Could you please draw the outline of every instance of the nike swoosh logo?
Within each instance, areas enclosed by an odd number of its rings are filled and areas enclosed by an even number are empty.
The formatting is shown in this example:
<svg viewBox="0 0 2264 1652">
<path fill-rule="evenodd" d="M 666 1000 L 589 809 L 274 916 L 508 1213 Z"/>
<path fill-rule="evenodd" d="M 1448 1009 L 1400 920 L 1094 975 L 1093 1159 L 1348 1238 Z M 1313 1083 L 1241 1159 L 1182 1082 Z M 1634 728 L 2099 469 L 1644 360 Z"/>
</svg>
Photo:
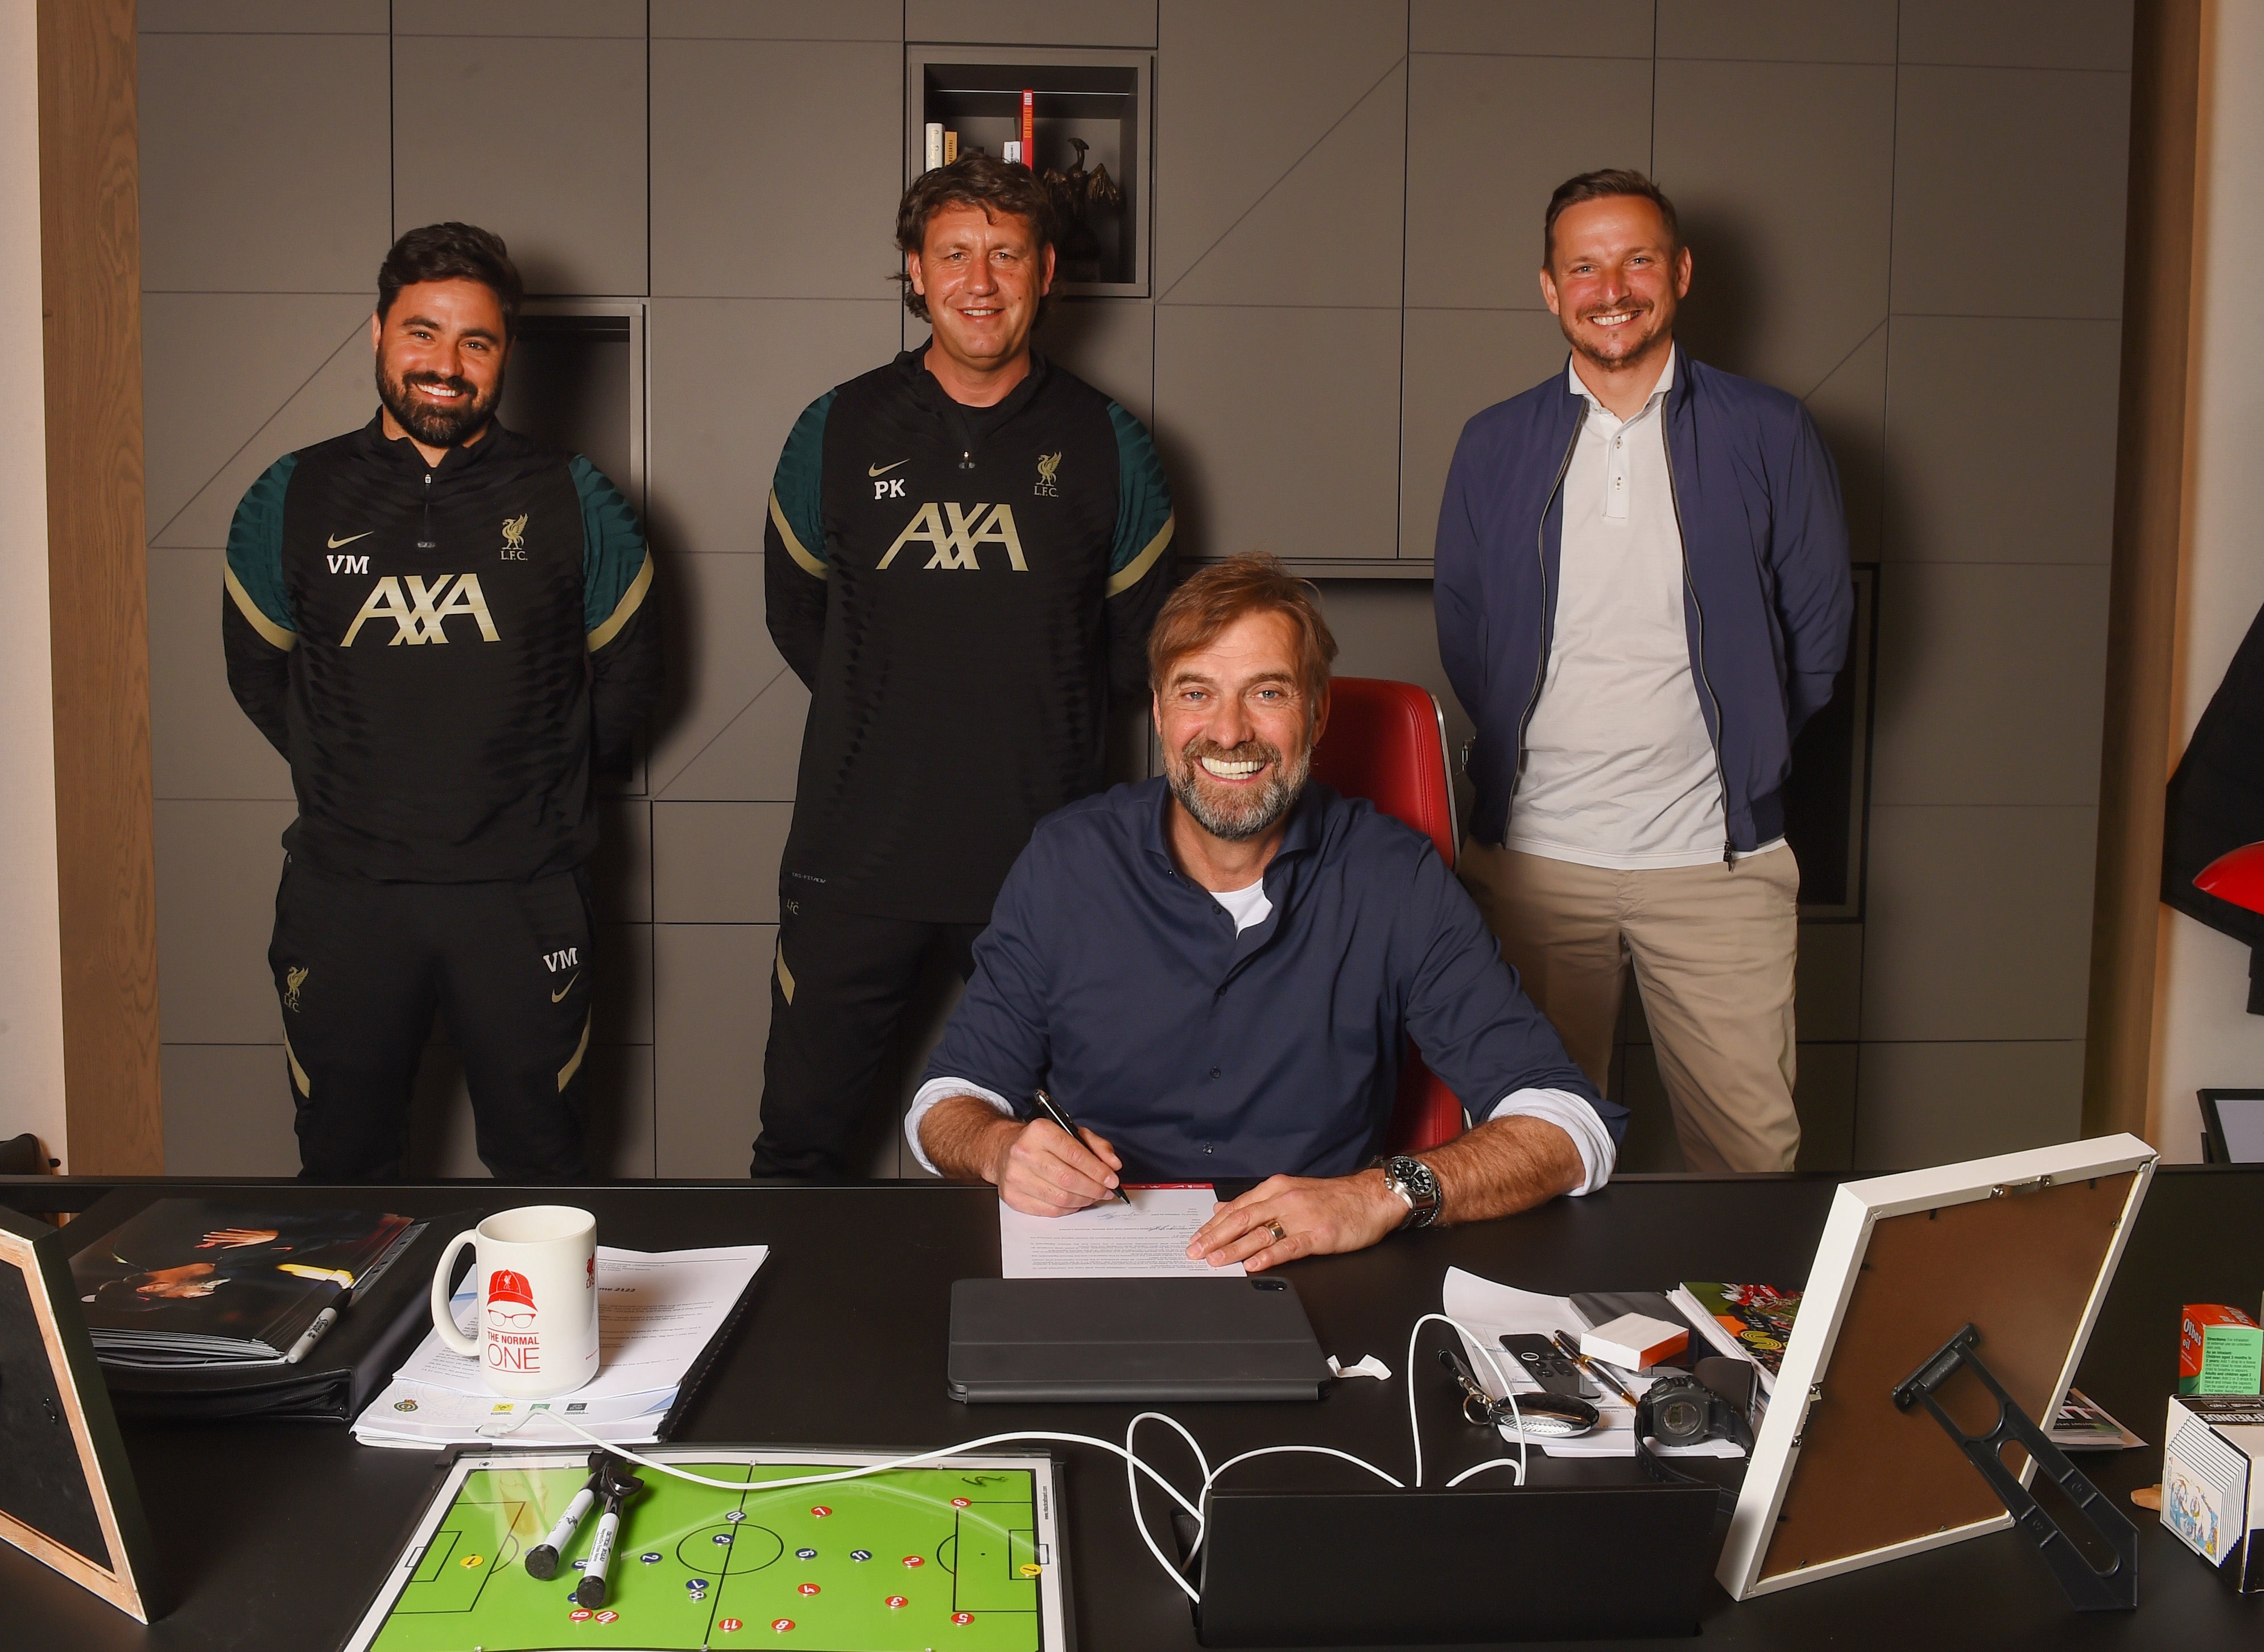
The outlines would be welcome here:
<svg viewBox="0 0 2264 1652">
<path fill-rule="evenodd" d="M 354 542 L 362 538 L 370 537 L 374 531 L 367 531 L 364 533 L 345 538 L 330 537 L 327 541 L 327 547 L 332 551 Z"/>
<path fill-rule="evenodd" d="M 551 996 L 551 1001 L 554 1004 L 561 1002 L 578 979 L 578 970 L 563 987 Z"/>
<path fill-rule="evenodd" d="M 868 466 L 868 477 L 876 478 L 893 469 L 909 462 L 909 460 L 896 461 L 884 466 Z"/>
</svg>

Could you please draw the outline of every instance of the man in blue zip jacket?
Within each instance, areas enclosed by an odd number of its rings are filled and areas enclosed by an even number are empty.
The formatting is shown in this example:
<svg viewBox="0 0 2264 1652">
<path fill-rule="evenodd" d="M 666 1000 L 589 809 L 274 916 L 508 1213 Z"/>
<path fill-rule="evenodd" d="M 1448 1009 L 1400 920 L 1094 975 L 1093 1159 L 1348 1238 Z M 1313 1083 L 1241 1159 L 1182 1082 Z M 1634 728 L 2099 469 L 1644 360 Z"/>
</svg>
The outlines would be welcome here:
<svg viewBox="0 0 2264 1652">
<path fill-rule="evenodd" d="M 1469 420 L 1458 444 L 1441 506 L 1434 589 L 1442 661 L 1477 730 L 1469 764 L 1478 801 L 1458 870 L 1520 977 L 1592 1083 L 1604 1085 L 1627 963 L 1632 960 L 1686 1163 L 1693 1170 L 1791 1170 L 1800 1141 L 1794 1101 L 1797 866 L 1783 836 L 1783 792 L 1796 730 L 1828 700 L 1847 648 L 1852 609 L 1847 542 L 1835 469 L 1816 427 L 1795 396 L 1695 363 L 1673 347 L 1673 323 L 1693 267 L 1671 201 L 1640 172 L 1581 174 L 1556 190 L 1546 214 L 1541 289 L 1572 349 L 1568 370 Z"/>
</svg>

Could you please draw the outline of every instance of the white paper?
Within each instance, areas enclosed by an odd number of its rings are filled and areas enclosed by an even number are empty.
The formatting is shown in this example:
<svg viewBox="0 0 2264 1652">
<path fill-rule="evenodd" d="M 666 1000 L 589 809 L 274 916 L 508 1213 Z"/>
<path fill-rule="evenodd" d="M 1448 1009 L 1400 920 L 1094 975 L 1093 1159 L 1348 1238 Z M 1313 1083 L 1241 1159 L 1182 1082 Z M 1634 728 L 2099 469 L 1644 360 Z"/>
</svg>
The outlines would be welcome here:
<svg viewBox="0 0 2264 1652">
<path fill-rule="evenodd" d="M 756 1245 L 646 1253 L 599 1246 L 597 1251 L 600 1356 L 598 1376 L 574 1394 L 577 1398 L 596 1400 L 675 1388 L 722 1324 L 767 1256 L 767 1247 Z M 416 1351 L 395 1374 L 399 1380 L 486 1399 L 497 1397 L 481 1377 L 478 1362 L 444 1345 L 436 1330 L 429 1330 Z M 471 1334 L 475 1293 L 461 1290 L 450 1304 L 461 1328 Z"/>
<path fill-rule="evenodd" d="M 1214 1189 L 1205 1187 L 1127 1187 L 1131 1206 L 1112 1200 L 1062 1217 L 1027 1215 L 998 1201 L 1003 1279 L 1165 1277 L 1176 1276 L 1244 1277 L 1245 1271 L 1239 1262 L 1219 1266 L 1186 1257 L 1186 1245 L 1218 1207 Z"/>
<path fill-rule="evenodd" d="M 675 1388 L 598 1400 L 577 1395 L 535 1401 L 505 1399 L 492 1394 L 475 1395 L 396 1380 L 378 1395 L 354 1423 L 355 1438 L 362 1444 L 410 1444 L 432 1447 L 493 1438 L 516 1445 L 576 1445 L 582 1437 L 546 1419 L 555 1413 L 616 1444 L 657 1439 L 658 1426 L 676 1398 Z"/>
<path fill-rule="evenodd" d="M 1442 1286 L 1442 1311 L 1483 1337 L 1494 1357 L 1491 1362 L 1464 1337 L 1464 1355 L 1482 1384 L 1497 1399 L 1507 1397 L 1495 1371 L 1496 1363 L 1510 1374 L 1510 1387 L 1520 1394 L 1541 1390 L 1501 1348 L 1498 1338 L 1504 1334 L 1535 1334 L 1552 1338 L 1558 1330 L 1575 1334 L 1586 1322 L 1575 1313 L 1568 1298 L 1547 1296 L 1491 1282 L 1458 1268 L 1449 1269 Z M 1569 1438 L 1529 1437 L 1528 1442 L 1553 1458 L 1635 1456 L 1634 1409 L 1607 1392 L 1594 1401 L 1602 1419 L 1595 1432 Z M 1742 1458 L 1743 1449 L 1727 1439 L 1690 1446 L 1656 1448 L 1661 1457 Z M 1649 1388 L 1651 1380 L 1629 1374 L 1626 1387 L 1639 1398 Z"/>
</svg>

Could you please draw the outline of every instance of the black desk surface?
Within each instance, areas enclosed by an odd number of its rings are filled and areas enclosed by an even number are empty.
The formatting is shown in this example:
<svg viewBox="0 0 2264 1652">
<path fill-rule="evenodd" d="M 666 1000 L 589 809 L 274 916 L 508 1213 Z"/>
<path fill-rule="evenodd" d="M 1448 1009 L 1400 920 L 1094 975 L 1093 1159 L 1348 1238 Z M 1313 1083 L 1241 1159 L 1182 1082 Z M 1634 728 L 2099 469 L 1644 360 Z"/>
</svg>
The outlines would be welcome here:
<svg viewBox="0 0 2264 1652">
<path fill-rule="evenodd" d="M 604 1185 L 566 1195 L 596 1212 L 602 1242 L 642 1250 L 758 1241 L 773 1247 L 746 1319 L 688 1417 L 680 1440 L 925 1448 L 1020 1425 L 1121 1438 L 1130 1407 L 961 1407 L 946 1397 L 944 1373 L 949 1282 L 998 1271 L 997 1228 L 990 1192 L 926 1184 L 804 1189 L 734 1184 Z M 429 1456 L 359 1447 L 335 1425 L 130 1426 L 127 1442 L 178 1605 L 146 1629 L 12 1549 L 0 1545 L 0 1643 L 12 1648 L 225 1648 L 233 1652 L 319 1652 L 343 1643 L 433 1486 Z M 1367 1253 L 1289 1266 L 1324 1349 L 1348 1361 L 1375 1352 L 1400 1376 L 1389 1384 L 1348 1380 L 1317 1404 L 1172 1407 L 1216 1460 L 1251 1446 L 1304 1440 L 1352 1450 L 1405 1477 L 1405 1337 L 1414 1315 L 1435 1307 L 1449 1264 L 1542 1292 L 1659 1287 L 1682 1277 L 1796 1282 L 1804 1278 L 1837 1177 L 1627 1177 L 1603 1192 L 1497 1223 L 1397 1237 Z M 1705 1641 L 1745 1647 L 2194 1648 L 2253 1644 L 2264 1632 L 2264 1598 L 2239 1597 L 2142 1511 L 2132 1511 L 2143 1533 L 2142 1606 L 2136 1614 L 2073 1614 L 2041 1564 L 2011 1531 L 1738 1605 L 1715 1588 L 1702 1627 Z M 2149 1442 L 2151 1449 L 2079 1460 L 2115 1499 L 2160 1477 L 2159 1432 L 2175 1370 L 2178 1306 L 2188 1301 L 2253 1305 L 2264 1281 L 2264 1170 L 2167 1168 L 2156 1179 L 2078 1381 Z M 1121 1460 L 1063 1446 L 1078 1643 L 1092 1651 L 1194 1648 L 1187 1602 L 1157 1571 L 1129 1525 Z M 1428 1341 L 1415 1366 L 1429 1481 L 1494 1453 L 1491 1436 L 1462 1424 Z M 388 1190 L 388 1206 L 417 1214 L 555 1199 L 561 1192 L 458 1184 Z M 1276 1458 L 1248 1467 L 1253 1484 L 1366 1482 L 1360 1472 Z M 178 1183 L 167 1191 L 227 1191 L 282 1202 L 371 1198 L 281 1184 Z M 1535 1483 L 1634 1474 L 1632 1463 L 1552 1461 L 1534 1453 Z M 68 1183 L 0 1178 L 0 1201 L 53 1209 Z M 1143 1435 L 1151 1459 L 1192 1488 L 1194 1469 L 1165 1430 Z M 1548 1589 L 1503 1556 L 1502 1589 Z"/>
</svg>

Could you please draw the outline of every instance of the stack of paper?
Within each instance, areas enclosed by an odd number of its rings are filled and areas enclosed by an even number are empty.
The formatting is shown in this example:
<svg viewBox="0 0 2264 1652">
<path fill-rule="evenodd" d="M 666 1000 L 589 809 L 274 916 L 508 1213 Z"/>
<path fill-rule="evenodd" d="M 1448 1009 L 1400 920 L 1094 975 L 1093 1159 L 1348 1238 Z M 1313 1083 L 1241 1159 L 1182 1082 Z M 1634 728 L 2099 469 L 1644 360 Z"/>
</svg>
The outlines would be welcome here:
<svg viewBox="0 0 2264 1652">
<path fill-rule="evenodd" d="M 1492 1361 L 1464 1337 L 1465 1354 L 1475 1374 L 1496 1399 L 1506 1397 L 1495 1366 L 1508 1373 L 1511 1388 L 1520 1393 L 1539 1390 L 1499 1346 L 1501 1335 L 1575 1333 L 1584 1325 L 1567 1298 L 1543 1295 L 1491 1282 L 1454 1267 L 1445 1276 L 1441 1310 L 1486 1341 Z M 1635 1456 L 1634 1409 L 1607 1393 L 1592 1401 L 1600 1412 L 1600 1425 L 1590 1435 L 1563 1438 L 1529 1438 L 1550 1457 Z M 1744 1450 L 1726 1438 L 1686 1447 L 1658 1447 L 1660 1456 L 1742 1458 Z M 1649 1388 L 1651 1379 L 1622 1372 L 1629 1392 L 1639 1397 Z"/>
<path fill-rule="evenodd" d="M 654 1442 L 686 1380 L 721 1334 L 768 1253 L 766 1246 L 737 1246 L 647 1254 L 601 1246 L 596 1253 L 601 1342 L 599 1375 L 581 1389 L 549 1399 L 528 1401 L 498 1395 L 485 1386 L 475 1360 L 455 1353 L 432 1331 L 354 1424 L 355 1438 L 365 1445 L 418 1448 L 506 1438 L 512 1445 L 574 1446 L 583 1438 L 555 1420 L 562 1417 L 611 1444 Z M 451 1303 L 460 1326 L 469 1335 L 476 1315 L 471 1275 Z"/>
</svg>

